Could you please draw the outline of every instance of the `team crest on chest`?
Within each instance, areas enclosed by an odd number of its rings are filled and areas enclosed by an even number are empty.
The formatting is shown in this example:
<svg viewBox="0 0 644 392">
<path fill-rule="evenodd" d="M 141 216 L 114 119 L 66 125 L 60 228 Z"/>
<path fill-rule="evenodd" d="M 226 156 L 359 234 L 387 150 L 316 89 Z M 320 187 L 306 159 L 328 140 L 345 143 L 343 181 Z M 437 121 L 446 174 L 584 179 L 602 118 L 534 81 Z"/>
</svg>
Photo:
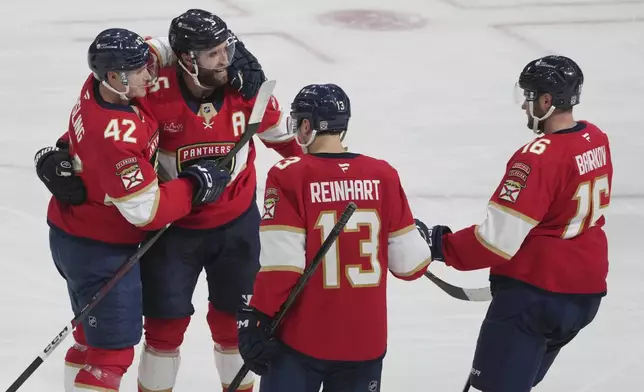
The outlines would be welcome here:
<svg viewBox="0 0 644 392">
<path fill-rule="evenodd" d="M 181 172 L 183 168 L 198 160 L 203 159 L 214 160 L 216 161 L 222 158 L 229 153 L 235 144 L 234 142 L 210 142 L 206 143 L 201 143 L 184 146 L 178 149 L 176 153 L 177 171 Z M 235 166 L 235 159 L 234 157 L 228 167 L 229 172 L 232 172 Z"/>
<path fill-rule="evenodd" d="M 213 119 L 218 113 L 212 103 L 202 103 L 199 110 L 198 115 L 203 118 L 204 129 L 213 129 Z"/>
</svg>

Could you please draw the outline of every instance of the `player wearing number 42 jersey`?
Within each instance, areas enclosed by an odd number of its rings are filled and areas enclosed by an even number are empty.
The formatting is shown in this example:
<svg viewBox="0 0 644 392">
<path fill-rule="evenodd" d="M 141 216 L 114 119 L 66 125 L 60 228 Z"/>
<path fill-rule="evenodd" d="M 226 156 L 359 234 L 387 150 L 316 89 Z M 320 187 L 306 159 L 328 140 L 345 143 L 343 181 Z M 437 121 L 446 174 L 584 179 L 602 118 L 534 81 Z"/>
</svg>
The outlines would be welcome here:
<svg viewBox="0 0 644 392">
<path fill-rule="evenodd" d="M 72 111 L 66 136 L 74 165 L 62 159 L 56 169 L 75 170 L 77 179 L 83 182 L 87 200 L 70 200 L 71 205 L 51 198 L 47 216 L 50 227 L 50 247 L 55 266 L 66 281 L 74 314 L 78 315 L 107 280 L 135 253 L 147 230 L 156 230 L 188 214 L 194 205 L 202 205 L 213 202 L 221 195 L 230 179 L 230 174 L 217 168 L 213 162 L 198 162 L 182 171 L 177 179 L 160 184 L 155 171 L 159 137 L 156 120 L 152 116 L 144 98 L 154 75 L 150 50 L 143 38 L 130 31 L 122 29 L 108 29 L 98 35 L 88 49 L 88 62 L 93 74 L 89 76 Z M 142 336 L 142 287 L 139 264 L 135 264 L 111 289 L 73 332 L 76 342 L 65 357 L 65 391 L 118 391 L 122 376 L 133 363 L 134 349 Z M 54 148 L 44 148 L 35 158 L 39 173 L 47 160 L 60 155 Z"/>
<path fill-rule="evenodd" d="M 298 94 L 292 104 L 288 127 L 307 151 L 307 155 L 283 159 L 269 171 L 265 191 L 264 209 L 260 231 L 262 245 L 260 258 L 261 268 L 256 280 L 250 305 L 238 314 L 240 354 L 253 371 L 262 375 L 260 390 L 266 392 L 288 391 L 317 392 L 323 383 L 325 391 L 379 391 L 382 362 L 386 348 L 387 324 L 386 298 L 387 268 L 398 278 L 411 280 L 421 277 L 431 260 L 431 253 L 417 230 L 397 173 L 386 161 L 344 151 L 341 135 L 346 132 L 350 114 L 350 102 L 343 90 L 334 84 L 305 86 Z M 355 202 L 358 207 L 291 309 L 279 329 L 278 338 L 281 342 L 281 355 L 276 355 L 277 343 L 265 335 L 264 328 L 275 315 L 306 267 L 334 226 L 349 201 Z"/>
<path fill-rule="evenodd" d="M 236 313 L 243 300 L 252 294 L 253 281 L 259 268 L 259 236 L 260 214 L 255 200 L 256 184 L 255 160 L 256 146 L 252 140 L 239 150 L 227 168 L 231 178 L 217 202 L 195 207 L 187 215 L 176 221 L 142 257 L 140 263 L 142 286 L 145 339 L 139 364 L 138 389 L 143 392 L 170 391 L 174 388 L 180 365 L 180 348 L 194 311 L 192 299 L 199 275 L 205 270 L 208 287 L 209 308 L 206 317 L 214 344 L 214 359 L 221 383 L 221 390 L 225 391 L 242 363 L 237 347 Z M 234 35 L 222 19 L 206 10 L 190 9 L 172 20 L 167 38 L 152 38 L 146 41 L 159 63 L 165 67 L 159 71 L 158 83 L 150 89 L 146 102 L 159 128 L 158 145 L 159 176 L 171 184 L 188 168 L 201 161 L 215 162 L 224 157 L 241 138 L 255 102 L 254 96 L 265 77 L 257 60 Z M 302 148 L 280 127 L 281 111 L 275 98 L 271 97 L 257 133 L 258 139 L 285 157 L 302 154 Z M 251 391 L 253 387 L 254 375 L 248 373 L 239 390 Z M 55 178 L 60 185 L 50 184 L 50 188 L 60 191 L 68 181 L 60 181 L 56 173 L 41 178 Z M 62 197 L 76 203 L 74 196 L 76 187 L 62 191 Z M 126 127 L 121 136 L 128 136 Z"/>
<path fill-rule="evenodd" d="M 582 71 L 574 61 L 562 56 L 548 56 L 529 62 L 521 73 L 517 86 L 528 118 L 528 125 L 539 137 L 519 149 L 508 162 L 505 176 L 487 206 L 487 218 L 483 223 L 453 233 L 445 226 L 423 227 L 436 260 L 441 258 L 448 265 L 461 270 L 471 270 L 491 267 L 490 276 L 493 299 L 480 331 L 470 381 L 474 390 L 489 392 L 526 392 L 542 380 L 561 348 L 573 339 L 577 333 L 594 319 L 602 297 L 606 294 L 606 279 L 608 271 L 608 249 L 607 238 L 602 228 L 605 220 L 603 212 L 609 203 L 613 171 L 608 137 L 592 123 L 573 120 L 572 107 L 579 103 L 583 80 Z"/>
</svg>

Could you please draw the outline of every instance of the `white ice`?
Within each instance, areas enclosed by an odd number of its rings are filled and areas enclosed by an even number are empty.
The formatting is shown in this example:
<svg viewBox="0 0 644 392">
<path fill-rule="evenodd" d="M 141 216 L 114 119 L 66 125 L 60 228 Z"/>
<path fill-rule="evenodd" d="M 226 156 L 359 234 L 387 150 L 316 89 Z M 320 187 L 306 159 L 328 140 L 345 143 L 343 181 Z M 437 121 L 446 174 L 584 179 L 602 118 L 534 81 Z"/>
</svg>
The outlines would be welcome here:
<svg viewBox="0 0 644 392">
<path fill-rule="evenodd" d="M 23 0 L 2 3 L 0 15 L 1 106 L 0 211 L 0 388 L 5 388 L 72 317 L 65 286 L 50 260 L 45 215 L 49 194 L 35 176 L 32 159 L 36 149 L 53 143 L 66 128 L 69 112 L 88 73 L 85 53 L 92 38 L 105 27 L 127 27 L 145 35 L 166 35 L 170 19 L 190 7 L 203 7 L 221 15 L 260 59 L 269 77 L 278 80 L 276 95 L 286 110 L 299 87 L 312 82 L 333 82 L 343 86 L 352 99 L 352 117 L 347 143 L 352 150 L 386 159 L 398 169 L 416 215 L 430 224 L 450 224 L 455 230 L 482 221 L 486 200 L 497 185 L 509 155 L 532 137 L 522 112 L 513 102 L 513 86 L 523 65 L 533 58 L 552 52 L 576 58 L 587 76 L 577 118 L 593 121 L 610 134 L 615 169 L 612 202 L 606 216 L 611 258 L 609 292 L 596 319 L 570 346 L 566 347 L 538 391 L 577 392 L 635 391 L 644 389 L 638 369 L 644 366 L 644 311 L 641 305 L 643 267 L 638 242 L 644 238 L 644 205 L 642 112 L 644 48 L 644 2 L 633 0 L 325 0 L 249 0 L 137 1 Z M 409 283 L 390 280 L 389 303 L 390 337 L 383 378 L 383 391 L 460 391 L 470 365 L 477 334 L 487 305 L 454 301 L 425 279 Z M 186 336 L 176 391 L 215 391 L 219 389 L 205 317 L 206 295 L 203 279 L 193 299 L 197 310 Z M 346 9 L 387 9 L 427 19 L 427 26 L 409 31 L 365 31 L 319 23 L 319 14 Z M 70 337 L 22 387 L 22 391 L 62 390 L 63 359 Z M 487 284 L 485 271 L 460 273 L 435 265 L 432 271 L 454 283 L 478 288 Z M 257 163 L 260 187 L 277 154 L 260 147 Z M 123 381 L 123 391 L 135 391 L 136 362 Z"/>
</svg>

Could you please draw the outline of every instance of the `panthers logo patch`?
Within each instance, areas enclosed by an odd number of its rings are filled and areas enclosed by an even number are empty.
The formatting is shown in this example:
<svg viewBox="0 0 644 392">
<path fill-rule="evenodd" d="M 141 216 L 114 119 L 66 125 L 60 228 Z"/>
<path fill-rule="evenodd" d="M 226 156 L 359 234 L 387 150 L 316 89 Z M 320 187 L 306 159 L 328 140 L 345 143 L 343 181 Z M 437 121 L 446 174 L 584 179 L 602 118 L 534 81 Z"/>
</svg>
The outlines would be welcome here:
<svg viewBox="0 0 644 392">
<path fill-rule="evenodd" d="M 203 143 L 185 146 L 178 149 L 176 153 L 177 157 L 176 161 L 177 165 L 177 171 L 180 173 L 184 167 L 188 166 L 196 161 L 204 159 L 213 160 L 216 162 L 222 159 L 230 152 L 235 144 L 234 142 L 224 142 L 216 143 Z M 235 159 L 234 157 L 225 169 L 230 173 L 232 173 L 235 167 Z"/>
</svg>

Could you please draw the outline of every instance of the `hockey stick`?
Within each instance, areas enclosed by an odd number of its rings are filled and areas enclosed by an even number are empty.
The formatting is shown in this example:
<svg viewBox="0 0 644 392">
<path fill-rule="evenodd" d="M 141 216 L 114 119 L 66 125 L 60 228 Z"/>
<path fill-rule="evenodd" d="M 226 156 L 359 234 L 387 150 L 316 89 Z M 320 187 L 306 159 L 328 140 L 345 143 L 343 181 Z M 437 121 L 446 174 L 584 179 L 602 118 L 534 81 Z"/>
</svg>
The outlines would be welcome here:
<svg viewBox="0 0 644 392">
<path fill-rule="evenodd" d="M 275 332 L 289 310 L 313 274 L 321 263 L 329 249 L 335 241 L 356 209 L 358 207 L 352 202 L 350 202 L 328 236 L 326 238 L 312 260 L 311 264 L 305 268 L 302 275 L 297 282 L 271 323 L 267 331 L 268 336 L 274 336 Z M 240 385 L 242 381 L 250 370 L 245 363 L 238 372 L 227 389 L 228 392 L 235 392 Z"/>
<path fill-rule="evenodd" d="M 71 332 L 77 325 L 81 323 L 106 295 L 134 266 L 149 249 L 170 226 L 168 224 L 143 243 L 136 252 L 122 265 L 118 269 L 113 277 L 104 284 L 85 306 L 77 316 L 61 331 L 31 363 L 5 392 L 16 392 L 54 350 Z M 253 136 L 258 130 L 276 83 L 275 81 L 265 81 L 260 88 L 246 129 L 239 141 L 231 149 L 222 160 L 217 163 L 219 167 L 225 167 Z"/>
<path fill-rule="evenodd" d="M 460 300 L 478 302 L 484 302 L 492 300 L 491 292 L 489 287 L 471 289 L 458 287 L 450 284 L 444 281 L 429 271 L 425 271 L 424 275 L 446 293 L 452 297 Z"/>
</svg>

